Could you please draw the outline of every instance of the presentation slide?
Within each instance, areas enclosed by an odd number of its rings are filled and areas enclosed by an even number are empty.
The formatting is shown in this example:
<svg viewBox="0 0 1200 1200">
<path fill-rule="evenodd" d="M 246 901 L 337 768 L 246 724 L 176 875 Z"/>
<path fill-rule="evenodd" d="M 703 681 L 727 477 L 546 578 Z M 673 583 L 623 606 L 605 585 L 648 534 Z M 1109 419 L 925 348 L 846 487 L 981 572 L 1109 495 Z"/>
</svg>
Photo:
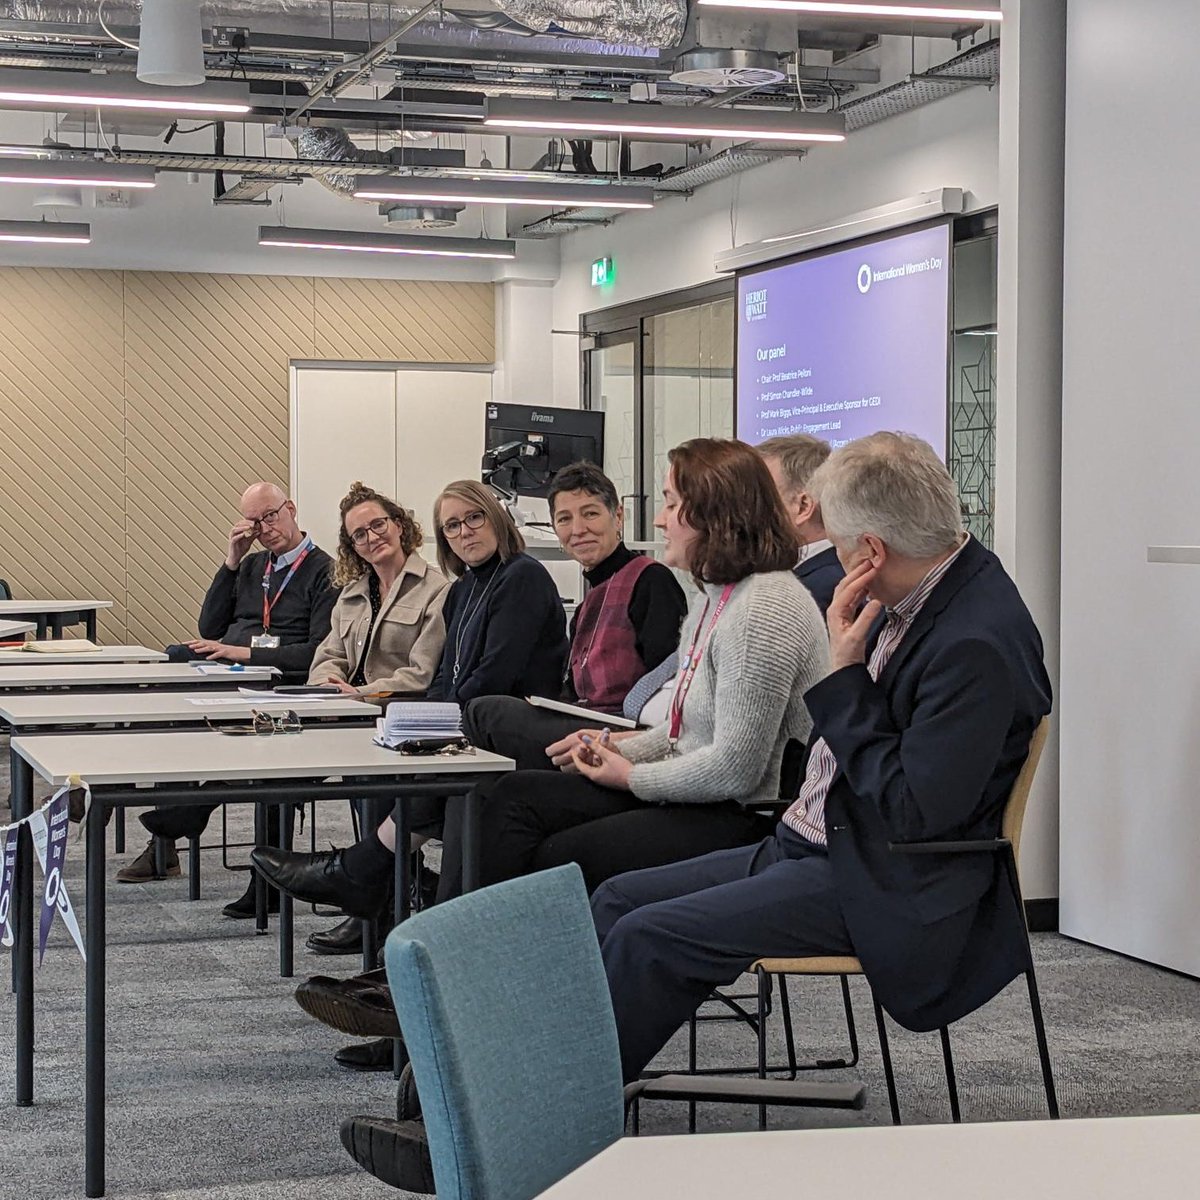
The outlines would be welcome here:
<svg viewBox="0 0 1200 1200">
<path fill-rule="evenodd" d="M 737 436 L 752 445 L 783 434 L 806 433 L 826 439 L 835 449 L 853 439 L 880 430 L 906 431 L 927 440 L 942 458 L 946 457 L 950 272 L 950 229 L 946 224 L 740 276 L 738 287 Z"/>
</svg>

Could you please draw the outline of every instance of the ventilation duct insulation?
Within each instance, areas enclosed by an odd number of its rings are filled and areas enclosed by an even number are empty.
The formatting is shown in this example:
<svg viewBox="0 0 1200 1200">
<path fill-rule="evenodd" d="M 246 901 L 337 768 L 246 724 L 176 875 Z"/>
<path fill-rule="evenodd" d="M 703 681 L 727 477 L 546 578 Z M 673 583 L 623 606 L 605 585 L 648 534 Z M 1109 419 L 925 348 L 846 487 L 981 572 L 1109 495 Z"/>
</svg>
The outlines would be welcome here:
<svg viewBox="0 0 1200 1200">
<path fill-rule="evenodd" d="M 787 77 L 781 56 L 770 52 L 736 49 L 700 49 L 681 55 L 673 65 L 670 76 L 671 80 L 684 86 L 717 90 L 751 87 L 767 87 L 781 82 Z"/>
<path fill-rule="evenodd" d="M 445 16 L 484 35 L 546 34 L 635 48 L 672 47 L 680 41 L 687 23 L 687 0 L 464 0 L 458 5 L 446 3 Z M 368 3 L 364 0 L 229 0 L 199 5 L 203 25 L 241 25 L 301 35 L 321 29 L 326 35 L 351 40 L 360 31 L 372 30 L 377 39 L 387 32 L 389 20 L 395 27 L 422 6 L 415 0 L 403 5 Z M 98 25 L 98 4 L 69 3 L 59 0 L 0 0 L 0 20 Z M 138 6 L 129 0 L 109 0 L 104 15 L 110 27 L 136 27 Z M 162 8 L 194 7 L 190 0 L 161 0 Z"/>
<path fill-rule="evenodd" d="M 140 28 L 136 78 L 145 83 L 167 86 L 197 86 L 205 82 L 205 64 L 199 0 L 143 0 Z"/>
</svg>

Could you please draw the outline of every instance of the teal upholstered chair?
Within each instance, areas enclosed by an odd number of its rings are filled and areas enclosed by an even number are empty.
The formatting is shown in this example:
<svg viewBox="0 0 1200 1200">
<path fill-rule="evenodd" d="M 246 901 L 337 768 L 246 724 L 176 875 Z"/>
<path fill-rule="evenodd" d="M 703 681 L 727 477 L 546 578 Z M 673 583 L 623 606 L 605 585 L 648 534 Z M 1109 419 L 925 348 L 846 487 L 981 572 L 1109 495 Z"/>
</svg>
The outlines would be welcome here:
<svg viewBox="0 0 1200 1200">
<path fill-rule="evenodd" d="M 580 869 L 573 864 L 494 885 L 415 914 L 390 933 L 384 950 L 388 978 L 418 1088 L 439 1200 L 529 1200 L 622 1136 L 627 1103 L 635 1114 L 640 1100 L 709 1101 L 860 1110 L 865 1098 L 861 1084 L 671 1076 L 645 1079 L 622 1089 L 618 1042 L 609 992 Z"/>
<path fill-rule="evenodd" d="M 615 1022 L 581 873 L 572 865 L 502 883 L 417 914 L 392 931 L 385 946 L 387 972 L 420 1093 L 439 1200 L 527 1200 L 623 1136 L 623 1095 Z"/>
</svg>

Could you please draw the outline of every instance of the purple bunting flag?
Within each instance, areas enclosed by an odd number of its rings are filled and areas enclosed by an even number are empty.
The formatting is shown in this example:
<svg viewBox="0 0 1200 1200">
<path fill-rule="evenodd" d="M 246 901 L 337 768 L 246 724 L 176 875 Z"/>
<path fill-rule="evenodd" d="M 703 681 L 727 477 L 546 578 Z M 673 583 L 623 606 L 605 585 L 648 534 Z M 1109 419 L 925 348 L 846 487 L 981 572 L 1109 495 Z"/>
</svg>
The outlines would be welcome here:
<svg viewBox="0 0 1200 1200">
<path fill-rule="evenodd" d="M 60 894 L 65 897 L 63 878 L 69 831 L 69 815 L 67 790 L 63 789 L 48 806 L 47 815 L 48 834 L 39 939 L 39 966 L 44 955 L 50 929 L 60 902 Z"/>
</svg>

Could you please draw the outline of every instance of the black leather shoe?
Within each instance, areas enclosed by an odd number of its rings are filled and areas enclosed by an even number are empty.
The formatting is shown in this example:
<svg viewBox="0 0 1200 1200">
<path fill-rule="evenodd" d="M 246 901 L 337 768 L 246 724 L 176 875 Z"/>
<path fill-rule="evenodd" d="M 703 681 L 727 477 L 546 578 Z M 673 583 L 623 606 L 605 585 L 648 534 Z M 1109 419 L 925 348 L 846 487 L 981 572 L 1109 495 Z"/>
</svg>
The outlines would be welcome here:
<svg viewBox="0 0 1200 1200">
<path fill-rule="evenodd" d="M 386 901 L 386 889 L 369 895 L 347 875 L 343 863 L 343 852 L 339 849 L 315 853 L 301 853 L 286 851 L 270 846 L 256 847 L 251 853 L 252 862 L 267 880 L 282 891 L 301 901 L 339 907 L 349 915 L 371 920 L 378 915 Z"/>
<path fill-rule="evenodd" d="M 358 918 L 350 917 L 328 930 L 311 934 L 306 941 L 306 948 L 315 953 L 325 955 L 345 955 L 362 954 L 362 921 Z"/>
<path fill-rule="evenodd" d="M 376 1072 L 391 1071 L 393 1067 L 393 1042 L 389 1039 L 381 1039 L 368 1042 L 354 1044 L 343 1048 L 335 1053 L 335 1060 L 339 1065 L 358 1072 Z"/>
<path fill-rule="evenodd" d="M 241 897 L 223 906 L 222 912 L 225 917 L 233 919 L 252 919 L 256 918 L 255 893 L 255 882 L 252 874 L 246 891 Z M 273 888 L 267 887 L 267 908 L 268 914 L 278 914 L 280 910 L 280 900 L 278 891 Z"/>
<path fill-rule="evenodd" d="M 296 1001 L 304 1011 L 323 1023 L 341 1032 L 356 1036 L 392 1039 L 402 1037 L 385 972 L 374 971 L 348 979 L 336 979 L 319 975 L 302 982 L 295 990 Z"/>
<path fill-rule="evenodd" d="M 343 1145 L 359 1165 L 380 1180 L 396 1188 L 419 1193 L 434 1193 L 435 1183 L 424 1123 L 416 1121 L 397 1121 L 381 1117 L 357 1116 L 345 1120 L 340 1127 L 340 1137 Z"/>
</svg>

